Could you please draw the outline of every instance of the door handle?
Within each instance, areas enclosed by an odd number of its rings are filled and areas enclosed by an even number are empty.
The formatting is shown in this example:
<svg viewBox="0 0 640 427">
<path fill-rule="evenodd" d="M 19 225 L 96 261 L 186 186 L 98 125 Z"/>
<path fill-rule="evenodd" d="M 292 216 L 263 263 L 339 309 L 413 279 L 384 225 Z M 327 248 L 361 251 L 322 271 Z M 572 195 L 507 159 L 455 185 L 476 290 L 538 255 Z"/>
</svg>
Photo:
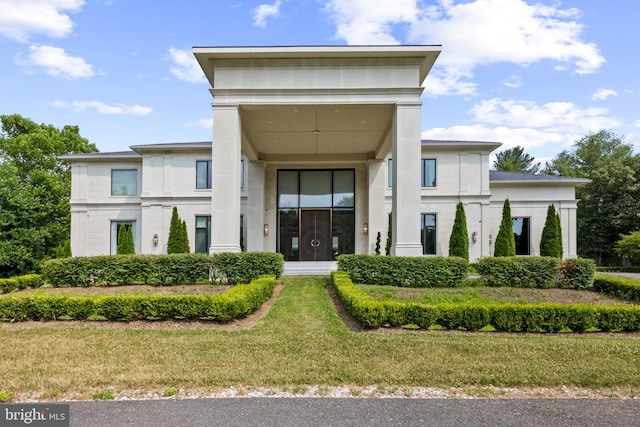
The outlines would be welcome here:
<svg viewBox="0 0 640 427">
<path fill-rule="evenodd" d="M 312 239 L 310 242 L 310 245 L 315 248 L 319 246 L 320 245 L 320 241 L 316 239 Z"/>
</svg>

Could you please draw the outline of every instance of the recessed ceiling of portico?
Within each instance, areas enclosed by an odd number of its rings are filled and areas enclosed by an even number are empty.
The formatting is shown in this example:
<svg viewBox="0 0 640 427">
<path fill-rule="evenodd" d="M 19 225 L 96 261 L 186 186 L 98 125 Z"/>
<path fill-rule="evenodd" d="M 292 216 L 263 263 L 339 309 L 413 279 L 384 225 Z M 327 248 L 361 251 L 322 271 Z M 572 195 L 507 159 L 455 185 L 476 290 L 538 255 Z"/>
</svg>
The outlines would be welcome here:
<svg viewBox="0 0 640 427">
<path fill-rule="evenodd" d="M 251 151 L 261 158 L 272 158 L 289 155 L 336 155 L 357 154 L 363 158 L 384 157 L 391 146 L 391 127 L 394 105 L 341 105 L 244 105 L 240 107 L 243 135 L 243 146 L 245 152 Z"/>
</svg>

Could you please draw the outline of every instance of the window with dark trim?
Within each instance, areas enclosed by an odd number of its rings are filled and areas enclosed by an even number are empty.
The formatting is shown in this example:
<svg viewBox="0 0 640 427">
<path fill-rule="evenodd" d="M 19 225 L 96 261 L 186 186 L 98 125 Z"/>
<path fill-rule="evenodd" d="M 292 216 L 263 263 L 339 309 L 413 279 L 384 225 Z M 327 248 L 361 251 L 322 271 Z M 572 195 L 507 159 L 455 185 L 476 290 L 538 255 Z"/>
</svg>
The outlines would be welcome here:
<svg viewBox="0 0 640 427">
<path fill-rule="evenodd" d="M 422 213 L 421 216 L 421 241 L 423 250 L 423 254 L 428 255 L 436 255 L 436 213 Z"/>
<path fill-rule="evenodd" d="M 512 217 L 512 227 L 515 239 L 516 255 L 530 255 L 530 217 Z"/>
<path fill-rule="evenodd" d="M 195 219 L 195 253 L 208 253 L 211 241 L 211 216 L 196 216 Z"/>
<path fill-rule="evenodd" d="M 389 187 L 393 187 L 393 159 L 388 159 L 388 169 L 387 167 L 388 179 L 387 186 Z"/>
<path fill-rule="evenodd" d="M 421 187 L 436 187 L 436 159 L 422 159 L 421 164 Z"/>
<path fill-rule="evenodd" d="M 212 170 L 211 168 L 212 164 L 212 160 L 203 160 L 201 161 L 196 161 L 196 189 L 212 189 Z"/>
</svg>

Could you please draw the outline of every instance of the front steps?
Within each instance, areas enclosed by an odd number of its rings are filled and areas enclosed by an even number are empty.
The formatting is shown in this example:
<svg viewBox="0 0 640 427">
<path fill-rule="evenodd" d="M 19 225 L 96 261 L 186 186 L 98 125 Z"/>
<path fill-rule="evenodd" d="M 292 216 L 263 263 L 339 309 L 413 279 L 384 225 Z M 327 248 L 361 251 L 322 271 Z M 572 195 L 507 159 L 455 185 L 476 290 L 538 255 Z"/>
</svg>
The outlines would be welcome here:
<svg viewBox="0 0 640 427">
<path fill-rule="evenodd" d="M 285 263 L 283 275 L 315 275 L 313 276 L 322 275 L 329 275 L 333 271 L 337 271 L 337 262 L 333 261 L 287 261 Z"/>
</svg>

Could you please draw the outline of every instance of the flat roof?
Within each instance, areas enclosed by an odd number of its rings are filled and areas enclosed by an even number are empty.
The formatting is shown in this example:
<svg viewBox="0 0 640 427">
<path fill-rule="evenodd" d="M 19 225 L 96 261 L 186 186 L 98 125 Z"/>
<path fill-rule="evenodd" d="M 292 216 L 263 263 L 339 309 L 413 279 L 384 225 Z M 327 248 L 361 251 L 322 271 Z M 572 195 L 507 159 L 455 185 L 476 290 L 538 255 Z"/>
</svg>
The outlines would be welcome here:
<svg viewBox="0 0 640 427">
<path fill-rule="evenodd" d="M 539 184 L 543 183 L 552 184 L 570 184 L 576 186 L 588 183 L 591 180 L 584 178 L 578 178 L 554 175 L 538 174 L 528 174 L 524 173 L 490 170 L 489 173 L 490 183 L 513 184 Z"/>
</svg>

